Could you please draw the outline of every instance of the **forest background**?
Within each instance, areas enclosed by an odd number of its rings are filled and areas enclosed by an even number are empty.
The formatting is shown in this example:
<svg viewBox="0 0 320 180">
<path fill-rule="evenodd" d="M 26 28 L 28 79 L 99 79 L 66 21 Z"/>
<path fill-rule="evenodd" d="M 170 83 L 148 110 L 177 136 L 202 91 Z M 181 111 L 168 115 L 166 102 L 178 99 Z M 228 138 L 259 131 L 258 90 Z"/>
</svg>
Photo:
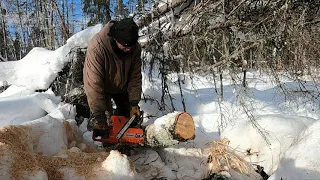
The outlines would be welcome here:
<svg viewBox="0 0 320 180">
<path fill-rule="evenodd" d="M 223 102 L 226 97 L 224 97 L 223 81 L 226 74 L 231 77 L 233 84 L 241 83 L 245 89 L 247 85 L 246 76 L 247 72 L 256 72 L 269 75 L 273 83 L 278 86 L 279 94 L 284 94 L 287 101 L 296 101 L 296 95 L 304 95 L 307 100 L 303 103 L 314 102 L 319 103 L 320 91 L 318 85 L 320 60 L 320 1 L 295 0 L 171 0 L 44 0 L 0 0 L 0 61 L 13 61 L 22 59 L 33 47 L 41 47 L 51 50 L 57 49 L 66 43 L 67 39 L 77 32 L 91 26 L 98 24 L 104 24 L 111 19 L 119 20 L 124 17 L 133 16 L 140 27 L 140 42 L 143 47 L 142 61 L 144 69 L 149 69 L 149 79 L 153 77 L 152 70 L 158 67 L 161 78 L 161 85 L 162 93 L 158 109 L 171 111 L 175 110 L 173 103 L 165 104 L 165 98 L 174 101 L 171 95 L 168 80 L 168 73 L 190 73 L 191 79 L 194 73 L 212 76 L 214 88 L 219 102 Z M 82 87 L 81 77 L 85 51 L 79 51 L 73 50 L 73 54 L 81 53 L 79 56 L 70 56 L 70 58 L 79 58 L 71 61 L 65 70 L 59 74 L 60 78 L 64 73 L 69 79 L 68 71 L 73 73 L 74 79 L 70 81 L 58 79 L 51 86 L 60 86 L 53 89 L 56 93 L 63 96 L 65 101 L 74 104 L 86 104 L 84 97 L 80 102 L 65 94 L 76 87 Z M 298 86 L 289 86 L 281 80 L 283 76 L 298 84 Z M 181 90 L 181 103 L 185 112 L 187 108 Z M 179 88 L 184 82 L 184 76 L 178 77 Z M 0 91 L 8 87 L 3 80 Z M 143 95 L 143 99 L 148 100 L 153 98 Z M 70 86 L 62 85 L 70 82 L 75 83 Z M 222 123 L 225 116 L 221 115 Z M 299 100 L 298 105 L 304 105 Z M 69 90 L 62 90 L 68 86 Z M 242 87 L 236 90 L 243 91 Z"/>
</svg>

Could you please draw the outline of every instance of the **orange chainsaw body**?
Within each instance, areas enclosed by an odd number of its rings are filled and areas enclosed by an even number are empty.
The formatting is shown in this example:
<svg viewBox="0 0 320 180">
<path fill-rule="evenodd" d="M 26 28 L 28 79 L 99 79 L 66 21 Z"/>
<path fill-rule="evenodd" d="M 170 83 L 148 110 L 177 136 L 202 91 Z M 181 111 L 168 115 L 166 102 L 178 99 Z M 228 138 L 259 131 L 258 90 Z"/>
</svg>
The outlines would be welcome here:
<svg viewBox="0 0 320 180">
<path fill-rule="evenodd" d="M 117 137 L 116 137 L 121 130 L 129 120 L 129 119 L 124 116 L 120 116 L 115 115 L 111 116 L 112 127 L 110 127 L 110 129 L 106 130 L 109 132 L 106 132 L 108 136 L 106 137 L 108 138 L 99 138 L 99 139 L 93 136 L 93 140 L 109 144 L 127 143 L 134 144 L 143 145 L 144 143 L 144 132 L 142 128 L 134 127 L 129 127 L 124 133 L 121 138 L 117 139 Z"/>
</svg>

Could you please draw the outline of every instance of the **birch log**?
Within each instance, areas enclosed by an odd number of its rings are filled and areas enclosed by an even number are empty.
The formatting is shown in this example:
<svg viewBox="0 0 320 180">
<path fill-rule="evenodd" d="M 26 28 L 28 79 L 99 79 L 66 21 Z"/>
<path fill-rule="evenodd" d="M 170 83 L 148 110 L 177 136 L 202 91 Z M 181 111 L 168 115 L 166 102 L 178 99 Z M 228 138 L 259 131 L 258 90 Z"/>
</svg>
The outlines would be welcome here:
<svg viewBox="0 0 320 180">
<path fill-rule="evenodd" d="M 145 131 L 146 133 L 146 138 L 145 144 L 152 147 L 171 146 L 183 141 L 194 139 L 195 135 L 195 128 L 193 119 L 191 115 L 185 112 L 181 112 L 177 111 L 172 113 L 171 113 L 161 117 L 161 118 L 156 119 L 154 123 L 147 126 Z"/>
</svg>

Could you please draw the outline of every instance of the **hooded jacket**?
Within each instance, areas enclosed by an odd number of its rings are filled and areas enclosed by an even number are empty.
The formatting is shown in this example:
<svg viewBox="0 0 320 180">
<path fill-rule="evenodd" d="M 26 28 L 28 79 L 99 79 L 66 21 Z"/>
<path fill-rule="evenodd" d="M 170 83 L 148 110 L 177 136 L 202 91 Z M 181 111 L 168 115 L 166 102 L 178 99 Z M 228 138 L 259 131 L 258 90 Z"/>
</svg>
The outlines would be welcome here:
<svg viewBox="0 0 320 180">
<path fill-rule="evenodd" d="M 94 36 L 88 46 L 86 57 L 84 64 L 83 76 L 84 82 L 84 88 L 90 109 L 92 113 L 104 113 L 110 106 L 106 100 L 106 94 L 118 94 L 127 91 L 130 102 L 138 102 L 141 98 L 142 86 L 141 63 L 141 48 L 138 42 L 132 47 L 131 51 L 124 53 L 118 53 L 119 49 L 115 49 L 115 42 L 111 36 L 110 29 L 114 23 L 114 21 L 109 21 L 103 29 Z"/>
</svg>

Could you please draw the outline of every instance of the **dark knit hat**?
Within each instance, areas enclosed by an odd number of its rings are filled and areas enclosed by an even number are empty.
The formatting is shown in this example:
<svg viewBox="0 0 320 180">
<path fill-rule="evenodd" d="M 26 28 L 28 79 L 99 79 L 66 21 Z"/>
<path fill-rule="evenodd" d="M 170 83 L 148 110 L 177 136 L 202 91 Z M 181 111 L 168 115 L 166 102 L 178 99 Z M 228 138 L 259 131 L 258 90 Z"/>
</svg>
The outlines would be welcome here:
<svg viewBox="0 0 320 180">
<path fill-rule="evenodd" d="M 115 23 L 111 28 L 111 33 L 113 38 L 122 45 L 127 47 L 131 47 L 135 45 L 136 44 L 139 37 L 138 33 L 139 29 L 137 25 L 133 20 L 132 18 L 126 18 L 122 20 Z"/>
</svg>

